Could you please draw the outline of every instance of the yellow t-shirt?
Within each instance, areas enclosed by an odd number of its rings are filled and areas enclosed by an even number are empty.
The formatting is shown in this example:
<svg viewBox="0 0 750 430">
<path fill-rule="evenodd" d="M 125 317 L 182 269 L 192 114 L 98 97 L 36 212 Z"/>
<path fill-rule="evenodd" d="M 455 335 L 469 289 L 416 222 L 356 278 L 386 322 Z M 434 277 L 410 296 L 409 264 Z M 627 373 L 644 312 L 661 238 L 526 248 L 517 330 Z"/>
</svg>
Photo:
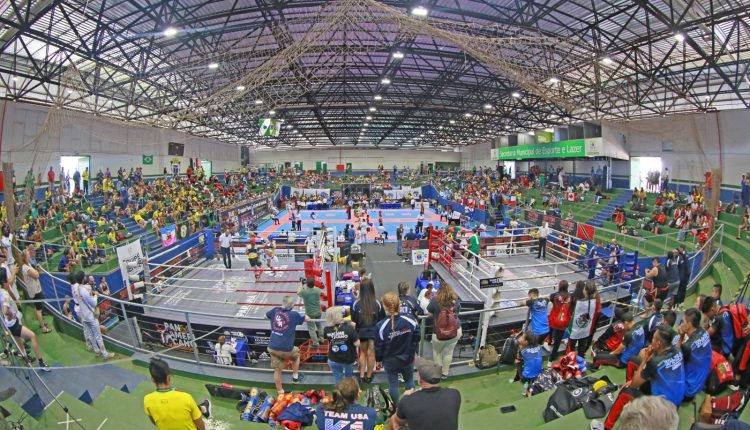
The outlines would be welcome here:
<svg viewBox="0 0 750 430">
<path fill-rule="evenodd" d="M 194 421 L 202 417 L 201 411 L 190 394 L 171 389 L 169 390 L 159 390 L 149 394 L 144 397 L 144 410 L 147 416 L 151 418 L 155 424 L 158 430 L 193 430 L 197 429 Z"/>
</svg>

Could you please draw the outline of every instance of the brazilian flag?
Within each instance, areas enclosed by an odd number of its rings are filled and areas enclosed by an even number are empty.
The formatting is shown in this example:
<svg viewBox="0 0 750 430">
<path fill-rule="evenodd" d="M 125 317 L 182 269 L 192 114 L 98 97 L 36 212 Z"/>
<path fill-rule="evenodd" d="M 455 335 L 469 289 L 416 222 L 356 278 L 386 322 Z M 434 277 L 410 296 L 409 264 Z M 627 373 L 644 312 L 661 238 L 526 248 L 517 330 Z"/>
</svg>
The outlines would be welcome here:
<svg viewBox="0 0 750 430">
<path fill-rule="evenodd" d="M 142 155 L 142 164 L 145 165 L 153 165 L 153 155 Z"/>
</svg>

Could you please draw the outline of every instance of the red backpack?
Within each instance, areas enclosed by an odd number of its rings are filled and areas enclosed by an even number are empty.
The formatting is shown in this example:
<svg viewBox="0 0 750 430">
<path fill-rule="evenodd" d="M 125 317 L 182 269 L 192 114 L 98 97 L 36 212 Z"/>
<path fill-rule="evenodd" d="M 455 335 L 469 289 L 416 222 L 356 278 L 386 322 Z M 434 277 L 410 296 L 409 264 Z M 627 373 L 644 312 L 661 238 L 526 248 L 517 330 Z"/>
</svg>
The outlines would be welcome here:
<svg viewBox="0 0 750 430">
<path fill-rule="evenodd" d="M 560 296 L 556 297 L 553 301 L 553 306 L 549 315 L 548 319 L 550 327 L 555 329 L 562 330 L 566 329 L 572 316 L 571 302 L 571 298 L 568 294 L 564 299 Z"/>
<path fill-rule="evenodd" d="M 443 307 L 440 312 L 435 322 L 435 334 L 438 340 L 447 340 L 455 338 L 457 336 L 458 328 L 458 322 L 455 315 L 455 309 L 454 305 L 449 307 Z"/>
<path fill-rule="evenodd" d="M 720 309 L 719 314 L 729 312 L 732 318 L 734 335 L 735 339 L 742 339 L 744 336 L 743 331 L 749 325 L 748 316 L 746 307 L 740 303 L 731 303 L 725 306 Z"/>
<path fill-rule="evenodd" d="M 706 393 L 711 394 L 716 394 L 722 391 L 735 380 L 732 366 L 722 354 L 716 351 L 712 351 L 711 363 L 709 376 L 707 378 L 705 386 Z"/>
</svg>

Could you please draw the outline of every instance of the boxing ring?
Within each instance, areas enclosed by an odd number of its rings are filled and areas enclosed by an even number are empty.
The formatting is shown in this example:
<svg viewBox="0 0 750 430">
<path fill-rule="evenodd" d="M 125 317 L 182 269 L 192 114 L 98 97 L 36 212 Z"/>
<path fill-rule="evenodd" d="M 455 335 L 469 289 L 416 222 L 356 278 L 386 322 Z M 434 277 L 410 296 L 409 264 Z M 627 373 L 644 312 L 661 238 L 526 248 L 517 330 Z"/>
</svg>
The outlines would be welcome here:
<svg viewBox="0 0 750 430">
<path fill-rule="evenodd" d="M 225 268 L 221 261 L 209 260 L 194 266 L 152 265 L 151 269 L 166 268 L 175 268 L 180 270 L 179 277 L 159 278 L 146 283 L 145 303 L 154 306 L 145 310 L 144 315 L 157 318 L 174 318 L 174 313 L 169 310 L 207 313 L 212 315 L 200 317 L 199 322 L 203 324 L 222 326 L 231 321 L 234 328 L 261 329 L 268 329 L 268 322 L 264 320 L 266 312 L 276 306 L 280 306 L 284 295 L 296 295 L 300 282 L 300 278 L 306 278 L 306 270 L 303 263 L 295 262 L 280 262 L 272 269 L 268 269 L 264 264 L 262 268 L 253 269 L 243 255 L 233 258 L 232 269 Z M 322 263 L 325 289 L 321 289 L 322 298 L 321 303 L 328 303 L 331 281 L 336 277 L 337 265 L 333 263 Z M 255 279 L 255 270 L 260 271 L 260 279 Z M 302 307 L 300 300 L 295 306 Z"/>
</svg>

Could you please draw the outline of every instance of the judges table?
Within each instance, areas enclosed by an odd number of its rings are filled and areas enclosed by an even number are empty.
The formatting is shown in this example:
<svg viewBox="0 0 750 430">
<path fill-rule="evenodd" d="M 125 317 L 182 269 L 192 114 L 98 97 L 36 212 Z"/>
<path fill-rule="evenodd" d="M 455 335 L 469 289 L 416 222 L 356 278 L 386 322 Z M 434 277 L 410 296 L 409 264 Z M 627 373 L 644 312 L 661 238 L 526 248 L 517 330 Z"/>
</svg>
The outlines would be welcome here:
<svg viewBox="0 0 750 430">
<path fill-rule="evenodd" d="M 278 241 L 288 241 L 288 234 L 283 235 L 279 232 L 275 232 L 268 235 L 269 240 Z M 295 231 L 295 237 L 296 235 L 295 242 L 298 243 L 305 242 L 305 241 L 310 233 L 303 232 L 299 232 Z"/>
<path fill-rule="evenodd" d="M 402 207 L 401 204 L 402 203 L 380 203 L 379 206 L 380 209 L 399 209 Z"/>
<path fill-rule="evenodd" d="M 328 204 L 324 203 L 307 203 L 306 206 L 308 210 L 324 210 L 329 208 Z"/>
</svg>

